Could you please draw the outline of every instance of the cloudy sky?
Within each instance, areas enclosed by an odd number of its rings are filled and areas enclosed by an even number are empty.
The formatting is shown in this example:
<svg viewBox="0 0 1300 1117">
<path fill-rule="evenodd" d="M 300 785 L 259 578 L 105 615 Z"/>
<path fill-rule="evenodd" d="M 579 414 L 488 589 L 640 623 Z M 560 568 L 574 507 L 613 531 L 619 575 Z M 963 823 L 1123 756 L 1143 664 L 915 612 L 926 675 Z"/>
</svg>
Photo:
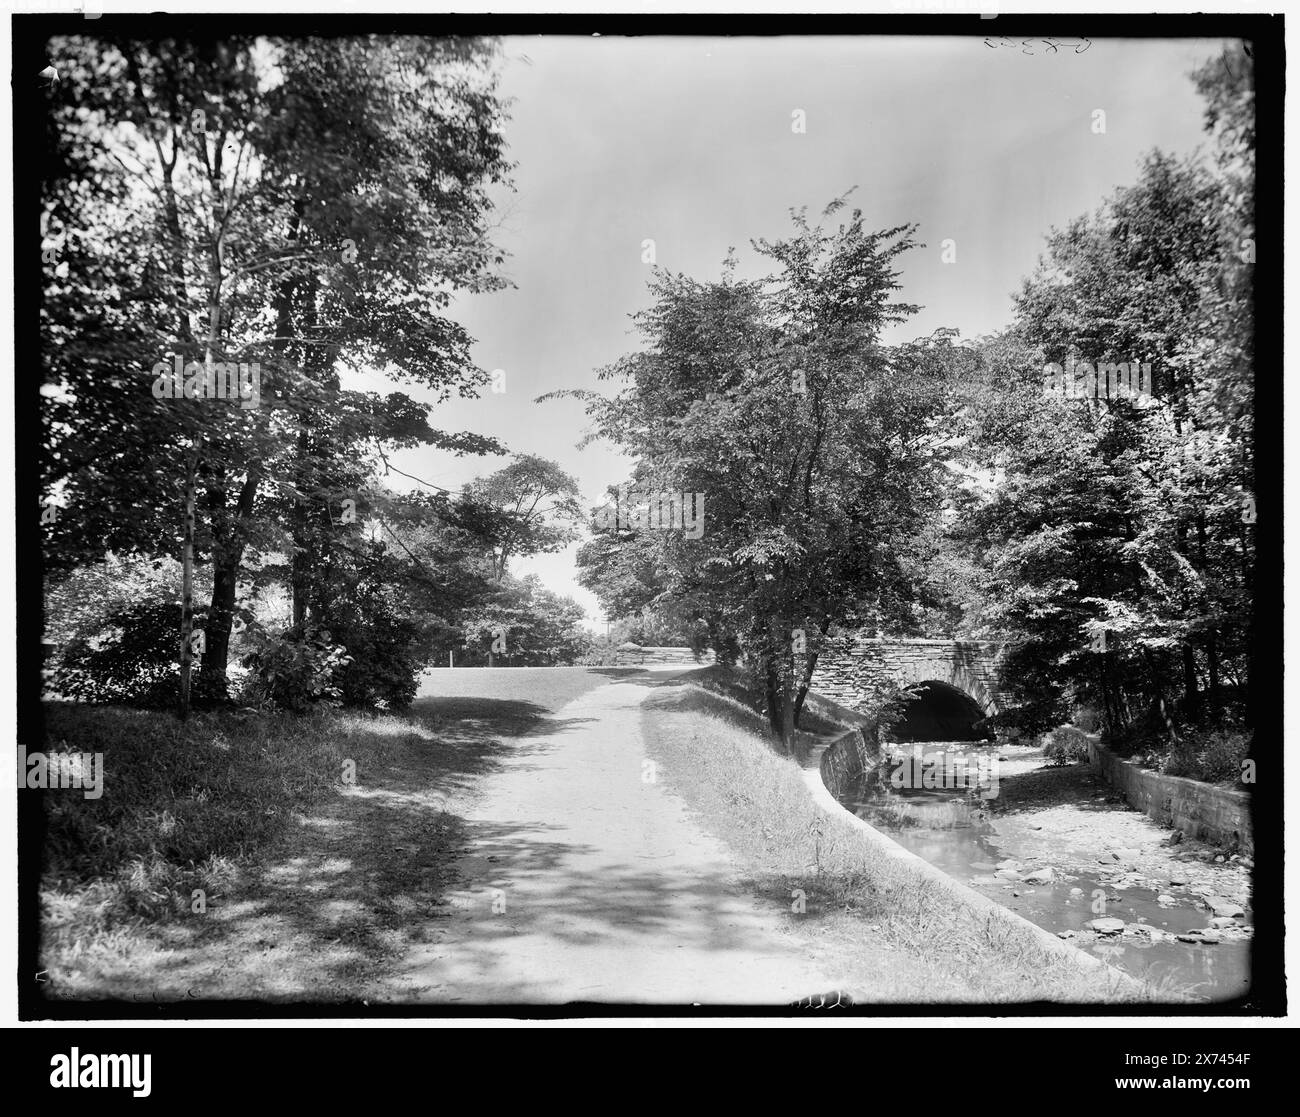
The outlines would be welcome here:
<svg viewBox="0 0 1300 1117">
<path fill-rule="evenodd" d="M 1049 228 L 1097 207 L 1116 186 L 1134 181 L 1140 156 L 1153 147 L 1187 154 L 1202 144 L 1201 105 L 1187 74 L 1221 45 L 1209 40 L 1092 40 L 1064 40 L 1054 55 L 1043 44 L 988 47 L 982 38 L 536 38 L 506 39 L 500 92 L 514 101 L 506 131 L 517 190 L 500 196 L 498 237 L 515 290 L 461 299 L 452 311 L 476 339 L 475 358 L 483 368 L 506 370 L 506 392 L 439 406 L 433 421 L 438 428 L 491 434 L 513 449 L 554 458 L 578 479 L 590 504 L 627 475 L 621 457 L 604 442 L 576 449 L 587 420 L 575 401 L 532 402 L 559 388 L 598 387 L 594 372 L 637 346 L 627 316 L 647 302 L 643 241 L 653 239 L 658 266 L 702 278 L 717 278 L 729 245 L 738 247 L 742 276 L 760 273 L 749 239 L 785 235 L 791 206 L 815 212 L 847 189 L 874 228 L 916 221 L 923 247 L 902 258 L 903 297 L 925 309 L 886 340 L 905 340 L 947 325 L 968 336 L 1007 326 L 1018 281 L 1032 269 Z M 450 489 L 507 461 L 414 451 L 394 459 L 399 468 Z M 537 572 L 548 585 L 581 601 L 594 621 L 601 613 L 593 596 L 576 584 L 572 549 L 515 563 L 515 573 Z M 942 241 L 956 241 L 956 261 L 942 262 Z M 806 133 L 791 130 L 795 109 L 806 115 Z M 1105 134 L 1092 130 L 1097 109 L 1105 111 Z"/>
</svg>

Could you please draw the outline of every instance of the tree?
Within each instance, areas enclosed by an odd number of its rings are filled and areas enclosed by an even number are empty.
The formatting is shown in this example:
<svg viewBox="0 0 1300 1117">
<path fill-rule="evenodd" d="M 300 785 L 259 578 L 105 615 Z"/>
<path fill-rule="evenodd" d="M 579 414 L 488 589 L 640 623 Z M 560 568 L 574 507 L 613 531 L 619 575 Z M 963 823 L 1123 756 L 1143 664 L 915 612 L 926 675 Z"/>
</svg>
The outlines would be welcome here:
<svg viewBox="0 0 1300 1117">
<path fill-rule="evenodd" d="M 492 597 L 467 612 L 462 624 L 464 650 L 461 657 L 465 665 L 491 665 L 496 661 L 513 666 L 555 666 L 575 663 L 591 647 L 592 639 L 582 626 L 584 611 L 577 602 L 547 590 L 534 574 L 520 580 L 503 574 Z"/>
<path fill-rule="evenodd" d="M 1144 160 L 1138 183 L 1118 190 L 1100 211 L 1049 235 L 1046 258 L 1021 290 L 1016 328 L 984 346 L 985 392 L 973 414 L 973 454 L 998 482 L 969 498 L 962 518 L 968 543 L 989 578 L 975 611 L 982 623 L 1025 640 L 1008 669 L 1036 705 L 1048 709 L 1063 692 L 1096 703 L 1116 736 L 1155 709 L 1171 724 L 1175 709 L 1188 722 L 1220 716 L 1226 704 L 1241 707 L 1248 682 L 1254 555 L 1251 527 L 1253 374 L 1250 245 L 1253 231 L 1253 101 L 1248 57 L 1235 49 L 1196 74 L 1216 140 L 1215 158 L 1178 160 L 1155 151 Z M 1098 370 L 1105 364 L 1140 362 L 1153 368 L 1154 398 L 1139 402 L 1101 389 L 1097 399 L 1060 399 L 1042 393 L 1044 361 Z"/>
<path fill-rule="evenodd" d="M 600 374 L 629 382 L 612 400 L 587 394 L 596 432 L 619 444 L 636 462 L 628 488 L 631 514 L 606 515 L 608 538 L 584 550 L 588 570 L 613 570 L 632 605 L 638 568 L 652 562 L 660 589 L 647 603 L 702 621 L 701 638 L 726 663 L 742 648 L 764 689 L 770 726 L 787 750 L 797 751 L 796 719 L 821 647 L 833 625 L 858 621 L 866 603 L 888 602 L 905 572 L 893 557 L 894 543 L 926 519 L 940 489 L 943 403 L 950 392 L 949 366 L 913 352 L 892 352 L 879 343 L 879 330 L 916 310 L 891 300 L 899 286 L 893 261 L 914 244 L 909 225 L 870 233 L 856 209 L 833 233 L 809 225 L 802 211 L 793 214 L 794 234 L 784 241 L 754 241 L 755 250 L 778 265 L 762 282 L 737 281 L 731 256 L 719 283 L 655 273 L 652 306 L 634 318 L 648 345 Z M 703 515 L 699 537 L 663 524 L 664 497 L 692 503 Z M 838 198 L 822 214 L 828 218 L 846 205 Z M 626 562 L 615 557 L 616 548 L 630 551 Z"/>
<path fill-rule="evenodd" d="M 222 697 L 238 572 L 247 546 L 278 542 L 265 489 L 278 486 L 296 501 L 289 530 L 304 579 L 318 561 L 304 527 L 331 478 L 319 457 L 348 461 L 361 448 L 428 442 L 470 450 L 495 444 L 433 432 L 424 421 L 431 404 L 339 391 L 338 363 L 366 364 L 441 393 L 472 393 L 487 377 L 470 362 L 468 335 L 440 314 L 457 290 L 492 290 L 501 258 L 489 241 L 487 188 L 507 174 L 489 42 L 415 37 L 141 42 L 77 37 L 60 41 L 61 75 L 52 117 L 46 216 L 61 250 L 51 253 L 45 309 L 47 484 L 57 487 L 69 511 L 49 541 L 55 561 L 69 564 L 104 547 L 178 554 L 186 570 L 207 558 L 214 570 L 203 666 L 207 692 Z M 153 398 L 156 362 L 244 363 L 260 371 L 259 403 Z M 181 624 L 182 710 L 189 687 L 189 600 Z"/>
<path fill-rule="evenodd" d="M 493 536 L 494 572 L 498 580 L 504 575 L 509 558 L 517 554 L 527 555 L 558 551 L 578 537 L 577 525 L 581 519 L 580 490 L 576 481 L 555 462 L 530 454 L 516 454 L 509 465 L 485 478 L 475 480 L 465 487 L 466 498 L 490 508 L 496 515 L 497 526 Z"/>
</svg>

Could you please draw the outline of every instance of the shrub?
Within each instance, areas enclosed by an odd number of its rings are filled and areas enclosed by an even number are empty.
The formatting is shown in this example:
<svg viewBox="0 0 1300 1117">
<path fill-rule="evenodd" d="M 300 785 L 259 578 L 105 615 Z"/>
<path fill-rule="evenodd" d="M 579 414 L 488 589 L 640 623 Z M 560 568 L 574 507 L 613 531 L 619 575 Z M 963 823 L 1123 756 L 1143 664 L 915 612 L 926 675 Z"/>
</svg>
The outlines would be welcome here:
<svg viewBox="0 0 1300 1117">
<path fill-rule="evenodd" d="M 383 611 L 374 611 L 359 624 L 340 625 L 337 621 L 331 622 L 332 638 L 347 649 L 348 660 L 333 676 L 343 705 L 399 709 L 409 705 L 418 688 L 418 674 L 423 665 L 419 652 L 421 632 L 416 624 Z"/>
<path fill-rule="evenodd" d="M 81 636 L 91 636 L 106 629 L 112 616 L 144 601 L 180 601 L 182 576 L 180 563 L 170 557 L 109 553 L 99 562 L 81 566 L 49 579 L 45 586 L 44 638 L 56 644 L 65 644 Z M 210 600 L 211 580 L 209 571 L 202 567 L 194 572 L 194 601 Z"/>
<path fill-rule="evenodd" d="M 102 622 L 87 622 L 59 653 L 49 676 L 49 687 L 61 696 L 95 704 L 119 704 L 147 708 L 164 708 L 176 700 L 179 677 L 179 639 L 182 606 L 174 600 L 147 600 L 114 612 Z M 195 610 L 194 629 L 203 628 L 204 610 Z"/>
<path fill-rule="evenodd" d="M 1087 746 L 1088 738 L 1082 730 L 1072 726 L 1060 726 L 1044 735 L 1043 742 L 1043 753 L 1048 763 L 1057 766 L 1063 766 L 1072 762 L 1088 760 Z"/>
<path fill-rule="evenodd" d="M 1100 732 L 1104 727 L 1104 715 L 1093 706 L 1083 706 L 1076 710 L 1072 720 L 1075 725 L 1086 733 Z"/>
<path fill-rule="evenodd" d="M 1242 763 L 1250 753 L 1251 734 L 1227 727 L 1195 729 L 1183 737 L 1165 754 L 1161 768 L 1166 774 L 1185 777 L 1213 783 L 1239 783 Z M 1240 785 L 1248 789 L 1250 785 Z"/>
<path fill-rule="evenodd" d="M 1121 731 L 1113 735 L 1107 741 L 1108 746 L 1117 756 L 1137 759 L 1142 762 L 1158 764 L 1167 752 L 1171 741 L 1168 723 L 1158 708 L 1150 707 Z"/>
<path fill-rule="evenodd" d="M 246 636 L 254 650 L 244 657 L 243 664 L 251 670 L 241 697 L 242 704 L 262 707 L 276 707 L 298 713 L 317 707 L 340 705 L 343 693 L 334 678 L 352 659 L 342 645 L 335 643 L 329 631 L 308 625 L 303 629 L 295 628 L 279 635 L 271 635 L 251 625 Z"/>
</svg>

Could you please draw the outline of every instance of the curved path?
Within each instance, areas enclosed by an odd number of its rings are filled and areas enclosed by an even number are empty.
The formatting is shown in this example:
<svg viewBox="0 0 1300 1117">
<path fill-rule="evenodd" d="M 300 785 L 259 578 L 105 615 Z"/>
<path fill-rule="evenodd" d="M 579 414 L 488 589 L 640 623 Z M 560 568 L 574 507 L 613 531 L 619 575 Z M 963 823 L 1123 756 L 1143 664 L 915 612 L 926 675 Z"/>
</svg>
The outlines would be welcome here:
<svg viewBox="0 0 1300 1117">
<path fill-rule="evenodd" d="M 540 734 L 511 741 L 501 769 L 483 779 L 481 798 L 467 815 L 470 847 L 457 866 L 465 886 L 447 895 L 452 908 L 435 941 L 410 953 L 385 984 L 384 999 L 449 1003 L 530 1003 L 787 1004 L 831 988 L 779 926 L 782 912 L 758 907 L 749 893 L 737 888 L 727 850 L 700 828 L 647 764 L 640 729 L 640 702 L 649 692 L 642 684 L 614 682 L 588 692 L 551 716 Z"/>
</svg>

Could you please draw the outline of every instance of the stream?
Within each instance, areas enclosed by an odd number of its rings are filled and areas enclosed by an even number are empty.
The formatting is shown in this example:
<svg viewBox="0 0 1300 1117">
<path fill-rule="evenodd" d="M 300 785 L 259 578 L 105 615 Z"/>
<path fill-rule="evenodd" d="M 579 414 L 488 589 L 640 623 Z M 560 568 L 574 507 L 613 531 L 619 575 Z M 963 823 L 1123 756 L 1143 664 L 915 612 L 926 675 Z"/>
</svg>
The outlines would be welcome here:
<svg viewBox="0 0 1300 1117">
<path fill-rule="evenodd" d="M 1245 871 L 1195 842 L 1171 850 L 1166 830 L 1106 794 L 1105 784 L 1088 785 L 1087 769 L 1068 773 L 1048 767 L 1038 747 L 951 742 L 888 744 L 888 760 L 844 789 L 841 804 L 918 856 L 1011 910 L 1160 989 L 1183 991 L 1198 1000 L 1217 1001 L 1243 996 L 1250 988 L 1249 887 Z M 1205 897 L 1220 901 L 1225 894 L 1242 896 L 1239 917 L 1215 919 Z M 1101 916 L 1124 921 L 1123 933 L 1101 934 L 1085 926 Z M 1032 799 L 1005 795 L 1018 780 L 1034 783 Z M 1142 836 L 1142 848 L 1115 848 L 1121 835 L 1132 841 L 1134 832 Z M 1214 927 L 1201 941 L 1187 943 L 1176 938 Z M 1061 792 L 1044 794 L 1038 787 L 1058 785 Z"/>
</svg>

